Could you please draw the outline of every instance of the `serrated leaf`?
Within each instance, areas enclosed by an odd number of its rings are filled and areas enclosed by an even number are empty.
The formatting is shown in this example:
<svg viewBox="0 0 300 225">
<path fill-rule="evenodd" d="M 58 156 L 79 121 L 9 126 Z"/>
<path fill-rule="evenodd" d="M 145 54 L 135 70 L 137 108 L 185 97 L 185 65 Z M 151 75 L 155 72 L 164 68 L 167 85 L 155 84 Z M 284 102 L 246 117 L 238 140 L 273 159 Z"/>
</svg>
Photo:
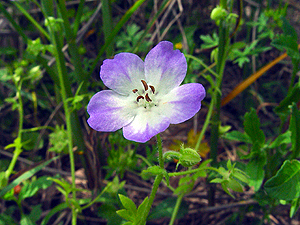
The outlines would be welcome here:
<svg viewBox="0 0 300 225">
<path fill-rule="evenodd" d="M 258 142 L 261 147 L 264 144 L 265 140 L 265 136 L 263 132 L 260 128 L 260 122 L 255 110 L 252 107 L 250 111 L 251 112 L 247 112 L 244 117 L 244 129 L 245 131 L 251 139 L 252 141 L 252 143 Z"/>
<path fill-rule="evenodd" d="M 256 192 L 261 187 L 264 177 L 265 173 L 264 171 L 264 167 L 266 163 L 266 156 L 265 152 L 261 152 L 257 142 L 253 144 L 251 152 L 251 156 L 250 160 L 246 166 L 246 173 L 249 177 L 249 186 L 253 186 Z"/>
<path fill-rule="evenodd" d="M 125 209 L 126 209 L 132 213 L 132 214 L 136 214 L 137 209 L 135 203 L 129 198 L 121 194 L 118 195 L 121 202 Z"/>
<path fill-rule="evenodd" d="M 300 194 L 300 162 L 297 160 L 291 160 L 293 161 L 286 160 L 278 171 L 275 176 L 271 178 L 265 183 L 264 187 L 267 193 L 267 194 L 276 199 L 291 200 L 296 199 L 294 198 L 299 198 Z"/>
</svg>

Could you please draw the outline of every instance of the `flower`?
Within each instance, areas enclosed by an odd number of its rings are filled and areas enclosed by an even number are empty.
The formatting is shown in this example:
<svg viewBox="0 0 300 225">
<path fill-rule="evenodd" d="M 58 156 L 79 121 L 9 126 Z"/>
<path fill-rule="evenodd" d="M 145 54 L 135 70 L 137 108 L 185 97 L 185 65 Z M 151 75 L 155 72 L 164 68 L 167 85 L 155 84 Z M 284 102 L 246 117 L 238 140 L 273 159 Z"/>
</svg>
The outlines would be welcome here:
<svg viewBox="0 0 300 225">
<path fill-rule="evenodd" d="M 123 134 L 126 139 L 144 143 L 159 133 L 164 131 L 168 128 L 170 124 L 176 124 L 184 122 L 194 116 L 201 109 L 201 102 L 204 98 L 206 93 L 204 87 L 198 83 L 191 83 L 180 86 L 185 77 L 187 69 L 187 64 L 184 55 L 178 50 L 173 50 L 173 43 L 166 41 L 162 41 L 151 50 L 147 55 L 144 61 L 134 54 L 130 53 L 120 53 L 115 55 L 114 59 L 108 59 L 104 61 L 100 71 L 100 77 L 105 85 L 112 90 L 103 90 L 95 94 L 91 99 L 87 107 L 87 111 L 91 117 L 87 121 L 90 127 L 98 131 L 107 132 L 112 132 L 117 130 L 123 128 Z"/>
</svg>

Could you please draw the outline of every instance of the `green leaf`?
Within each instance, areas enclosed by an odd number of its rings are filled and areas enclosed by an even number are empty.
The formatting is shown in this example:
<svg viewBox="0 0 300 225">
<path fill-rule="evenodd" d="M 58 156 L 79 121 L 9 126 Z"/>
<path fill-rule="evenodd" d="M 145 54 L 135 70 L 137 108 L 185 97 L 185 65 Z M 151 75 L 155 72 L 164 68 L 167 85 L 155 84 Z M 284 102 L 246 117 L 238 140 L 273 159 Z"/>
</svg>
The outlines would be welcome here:
<svg viewBox="0 0 300 225">
<path fill-rule="evenodd" d="M 300 113 L 297 107 L 296 103 L 293 103 L 292 108 L 292 112 L 289 129 L 291 132 L 292 151 L 293 151 L 292 157 L 295 158 L 299 157 L 300 149 Z"/>
<path fill-rule="evenodd" d="M 287 144 L 291 143 L 291 131 L 287 130 L 289 131 L 284 132 L 286 133 L 281 134 L 278 136 L 277 137 L 268 147 L 272 149 L 273 148 L 279 147 L 279 146 L 283 144 Z"/>
<path fill-rule="evenodd" d="M 300 87 L 299 83 L 297 83 L 288 94 L 279 104 L 275 109 L 275 112 L 279 114 L 280 113 L 284 113 L 288 112 L 288 107 L 294 102 L 298 102 L 300 99 Z"/>
<path fill-rule="evenodd" d="M 249 177 L 249 186 L 253 186 L 256 192 L 261 186 L 265 175 L 264 168 L 264 167 L 266 163 L 266 156 L 265 152 L 260 151 L 260 147 L 259 147 L 257 142 L 253 144 L 250 156 L 250 160 L 246 166 L 246 173 Z"/>
<path fill-rule="evenodd" d="M 288 200 L 292 200 L 296 198 L 299 198 L 300 194 L 300 162 L 297 160 L 286 160 L 276 174 L 276 175 L 271 178 L 265 183 L 264 187 L 267 193 L 267 194 L 276 199 Z"/>
<path fill-rule="evenodd" d="M 52 216 L 53 216 L 57 213 L 62 211 L 67 208 L 68 208 L 68 204 L 65 202 L 64 202 L 60 204 L 51 209 L 50 212 L 47 213 L 41 224 L 41 225 L 45 225 L 49 223 L 48 222 Z"/>
<path fill-rule="evenodd" d="M 151 177 L 162 174 L 165 174 L 166 170 L 165 172 L 165 169 L 164 169 L 159 166 L 151 166 L 149 167 L 145 170 L 142 171 L 141 175 L 143 179 L 149 179 Z"/>
<path fill-rule="evenodd" d="M 137 210 L 135 203 L 129 198 L 121 194 L 118 195 L 121 202 L 125 209 L 126 209 L 130 212 L 131 216 L 132 214 L 136 214 Z"/>
<path fill-rule="evenodd" d="M 59 157 L 53 157 L 53 158 L 49 160 L 44 162 L 36 167 L 35 167 L 28 171 L 23 174 L 16 179 L 8 185 L 1 190 L 0 193 L 0 197 L 2 197 L 6 193 L 17 185 L 21 183 L 22 181 L 26 180 L 45 167 L 50 163 L 58 158 Z"/>
<path fill-rule="evenodd" d="M 28 215 L 24 214 L 23 213 L 20 221 L 20 225 L 35 225 L 35 223 L 30 219 Z"/>
<path fill-rule="evenodd" d="M 250 111 L 251 112 L 247 112 L 244 117 L 244 129 L 245 131 L 251 139 L 252 141 L 252 143 L 258 142 L 261 147 L 264 144 L 265 140 L 265 136 L 263 132 L 260 128 L 260 122 L 255 110 L 252 107 Z"/>
<path fill-rule="evenodd" d="M 134 215 L 132 215 L 129 211 L 125 209 L 121 209 L 121 210 L 116 211 L 117 214 L 124 219 L 130 221 L 134 221 L 135 218 Z"/>
<path fill-rule="evenodd" d="M 138 219 L 137 224 L 140 224 L 140 221 L 142 217 L 139 215 L 142 215 L 146 209 L 147 206 L 149 201 L 148 197 L 147 196 L 139 206 L 137 212 L 137 219 L 136 217 L 137 221 Z"/>
<path fill-rule="evenodd" d="M 299 208 L 300 204 L 300 198 L 296 198 L 298 199 L 294 199 L 291 204 L 290 213 L 290 218 L 291 218 L 295 215 Z"/>
<path fill-rule="evenodd" d="M 37 191 L 41 189 L 45 189 L 49 187 L 52 183 L 52 181 L 47 179 L 47 177 L 45 176 L 43 176 L 39 178 L 38 179 L 31 182 L 25 184 L 22 188 L 20 193 L 19 194 L 19 199 L 21 200 L 25 200 L 23 199 L 28 198 L 34 196 L 37 192 Z"/>
<path fill-rule="evenodd" d="M 280 50 L 286 50 L 288 55 L 292 58 L 295 59 L 300 59 L 300 54 L 298 50 L 298 45 L 297 41 L 298 37 L 297 38 L 297 33 L 294 28 L 290 24 L 286 18 L 282 17 L 283 25 L 283 31 L 284 33 L 280 35 L 275 39 L 272 41 L 271 45 L 272 45 Z"/>
</svg>

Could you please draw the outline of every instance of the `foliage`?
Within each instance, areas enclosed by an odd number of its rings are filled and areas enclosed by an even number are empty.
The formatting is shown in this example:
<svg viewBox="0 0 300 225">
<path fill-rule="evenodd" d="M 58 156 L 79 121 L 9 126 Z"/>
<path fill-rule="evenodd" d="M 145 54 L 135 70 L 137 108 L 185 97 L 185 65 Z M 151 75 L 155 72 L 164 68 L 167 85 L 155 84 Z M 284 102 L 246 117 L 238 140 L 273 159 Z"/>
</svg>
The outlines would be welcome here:
<svg viewBox="0 0 300 225">
<path fill-rule="evenodd" d="M 0 1 L 0 124 L 1 128 L 0 153 L 0 203 L 1 207 L 0 224 L 51 224 L 60 219 L 60 224 L 70 223 L 68 213 L 71 212 L 72 224 L 86 223 L 85 218 L 105 219 L 109 225 L 126 224 L 150 224 L 151 220 L 170 219 L 169 224 L 174 224 L 176 219 L 181 223 L 188 223 L 193 219 L 187 214 L 194 205 L 199 208 L 200 204 L 189 201 L 199 186 L 209 195 L 208 201 L 211 205 L 217 197 L 224 194 L 240 200 L 248 199 L 258 203 L 256 207 L 246 206 L 242 217 L 233 213 L 229 221 L 242 221 L 247 212 L 259 210 L 265 219 L 283 204 L 291 208 L 288 216 L 295 217 L 300 206 L 300 112 L 299 108 L 300 92 L 299 71 L 300 67 L 299 38 L 290 16 L 288 3 L 257 3 L 257 9 L 252 5 L 237 5 L 232 1 L 221 0 L 217 6 L 210 3 L 187 3 L 183 1 L 150 1 L 140 0 L 129 2 L 102 0 L 97 7 L 96 1 L 27 0 L 25 1 Z M 169 40 L 186 55 L 189 71 L 183 83 L 200 82 L 206 87 L 207 95 L 197 118 L 182 125 L 173 126 L 157 138 L 157 146 L 153 140 L 145 144 L 140 144 L 124 139 L 121 132 L 105 133 L 92 131 L 87 124 L 86 106 L 91 96 L 106 87 L 99 83 L 99 67 L 105 59 L 121 52 L 139 52 L 142 57 L 161 40 Z M 290 60 L 284 63 L 285 68 L 291 69 L 291 76 L 281 76 L 282 66 L 278 65 L 268 73 L 242 94 L 242 101 L 232 102 L 230 106 L 221 108 L 221 98 L 236 80 L 246 79 L 255 68 L 267 66 L 279 52 L 285 52 Z M 158 189 L 171 195 L 153 204 Z M 249 188 L 254 192 L 252 197 L 244 190 Z M 224 192 L 216 194 L 221 187 Z"/>
</svg>

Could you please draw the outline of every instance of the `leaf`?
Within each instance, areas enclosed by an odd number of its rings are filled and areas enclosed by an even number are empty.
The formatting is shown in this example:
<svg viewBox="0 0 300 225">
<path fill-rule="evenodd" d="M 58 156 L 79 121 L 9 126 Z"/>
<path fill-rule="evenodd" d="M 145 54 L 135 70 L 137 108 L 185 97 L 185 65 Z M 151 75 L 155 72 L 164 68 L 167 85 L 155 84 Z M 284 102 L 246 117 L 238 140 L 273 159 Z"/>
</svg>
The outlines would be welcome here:
<svg viewBox="0 0 300 225">
<path fill-rule="evenodd" d="M 44 162 L 36 167 L 35 167 L 30 170 L 26 172 L 16 179 L 11 183 L 5 187 L 0 191 L 0 197 L 2 197 L 7 192 L 23 181 L 29 178 L 39 171 L 41 170 L 53 161 L 60 157 L 53 157 L 53 158 L 49 160 Z"/>
<path fill-rule="evenodd" d="M 259 142 L 257 143 L 261 146 L 264 144 L 265 140 L 265 136 L 263 132 L 260 128 L 260 122 L 255 110 L 252 107 L 250 111 L 251 112 L 247 112 L 244 117 L 244 129 L 245 131 L 251 139 L 252 141 L 252 143 Z"/>
<path fill-rule="evenodd" d="M 132 213 L 130 214 L 136 214 L 136 210 L 137 211 L 135 203 L 129 198 L 121 194 L 118 195 L 121 202 L 125 209 L 126 209 Z"/>
<path fill-rule="evenodd" d="M 296 198 L 298 199 L 294 199 L 291 204 L 290 213 L 290 218 L 291 218 L 295 215 L 299 208 L 300 204 L 300 198 Z"/>
<path fill-rule="evenodd" d="M 273 148 L 279 147 L 279 146 L 283 144 L 287 144 L 291 143 L 291 131 L 287 130 L 289 131 L 284 132 L 286 133 L 281 134 L 278 136 L 277 137 L 268 147 L 272 149 Z"/>
<path fill-rule="evenodd" d="M 242 133 L 238 131 L 234 131 L 227 133 L 224 135 L 224 139 L 225 138 L 229 140 L 237 141 L 241 142 L 250 143 L 252 142 L 250 138 L 246 133 Z"/>
<path fill-rule="evenodd" d="M 286 160 L 276 174 L 276 175 L 271 178 L 265 183 L 264 187 L 267 194 L 276 199 L 288 200 L 292 200 L 296 198 L 299 198 L 300 194 L 300 162 L 297 160 Z"/>
<path fill-rule="evenodd" d="M 300 113 L 297 107 L 296 103 L 293 103 L 292 108 L 292 112 L 289 129 L 291 132 L 292 151 L 293 152 L 292 156 L 293 158 L 297 158 L 299 156 L 300 150 Z"/>
<path fill-rule="evenodd" d="M 246 173 L 249 177 L 249 186 L 253 186 L 255 190 L 255 191 L 259 190 L 262 184 L 264 177 L 265 173 L 264 171 L 264 167 L 266 163 L 266 156 L 265 152 L 260 151 L 260 148 L 257 142 L 253 144 L 252 149 L 250 155 L 250 160 L 246 166 Z"/>
<path fill-rule="evenodd" d="M 297 35 L 297 34 L 294 28 L 290 24 L 286 18 L 282 17 L 281 19 L 283 22 L 283 31 L 284 33 L 280 35 L 275 39 L 272 41 L 271 45 L 272 45 L 280 50 L 286 50 L 288 55 L 292 58 L 295 59 L 300 59 L 300 54 L 298 50 Z"/>
<path fill-rule="evenodd" d="M 279 104 L 275 109 L 275 112 L 279 114 L 280 113 L 286 113 L 288 111 L 288 107 L 294 102 L 298 102 L 300 99 L 300 84 L 298 83 L 297 83 L 288 94 Z"/>
<path fill-rule="evenodd" d="M 137 212 L 137 218 L 135 219 L 139 220 L 137 222 L 138 225 L 140 223 L 140 219 L 142 219 L 142 217 L 138 215 L 142 215 L 146 209 L 147 206 L 149 201 L 148 197 L 147 196 L 139 206 Z"/>
<path fill-rule="evenodd" d="M 39 189 L 45 189 L 49 187 L 52 183 L 52 181 L 47 179 L 47 177 L 45 176 L 43 176 L 39 178 L 38 179 L 33 181 L 29 183 L 26 183 L 22 188 L 20 193 L 19 194 L 19 199 L 22 200 L 26 198 L 27 198 L 31 197 L 35 195 Z"/>
</svg>

